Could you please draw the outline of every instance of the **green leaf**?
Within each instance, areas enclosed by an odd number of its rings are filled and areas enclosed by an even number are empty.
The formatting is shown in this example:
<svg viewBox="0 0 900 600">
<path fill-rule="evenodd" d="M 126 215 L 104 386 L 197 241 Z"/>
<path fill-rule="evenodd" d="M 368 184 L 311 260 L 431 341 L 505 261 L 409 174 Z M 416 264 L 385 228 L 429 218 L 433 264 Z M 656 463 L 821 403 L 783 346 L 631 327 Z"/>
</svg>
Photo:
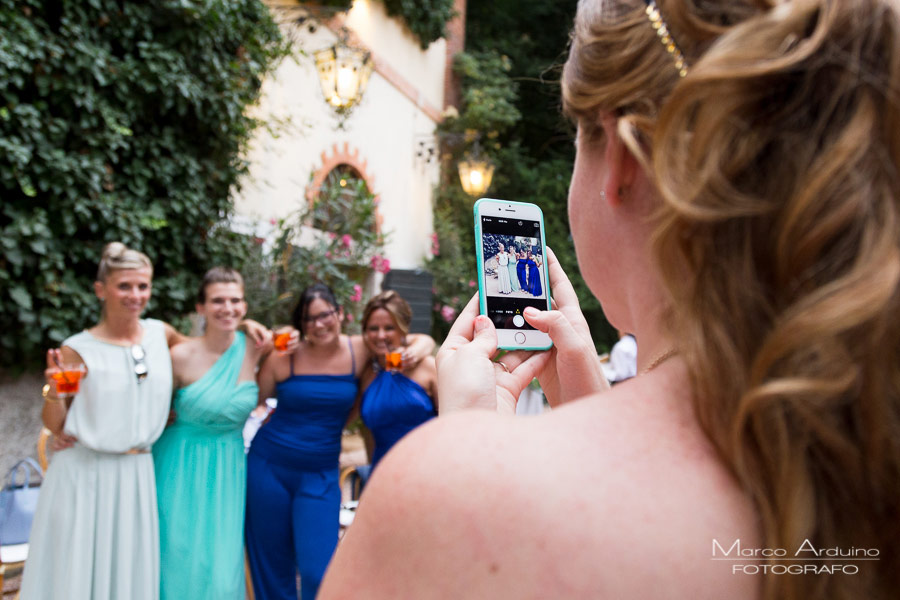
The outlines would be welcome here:
<svg viewBox="0 0 900 600">
<path fill-rule="evenodd" d="M 18 306 L 23 309 L 30 310 L 32 309 L 32 301 L 31 296 L 25 288 L 20 286 L 17 286 L 10 289 L 9 295 Z"/>
</svg>

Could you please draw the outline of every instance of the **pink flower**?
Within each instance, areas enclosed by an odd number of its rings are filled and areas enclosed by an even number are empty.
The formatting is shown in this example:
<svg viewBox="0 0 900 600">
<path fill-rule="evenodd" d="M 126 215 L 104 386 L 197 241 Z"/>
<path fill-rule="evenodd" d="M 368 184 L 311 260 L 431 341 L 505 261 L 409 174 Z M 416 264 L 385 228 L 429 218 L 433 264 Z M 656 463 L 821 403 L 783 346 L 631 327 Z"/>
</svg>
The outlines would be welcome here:
<svg viewBox="0 0 900 600">
<path fill-rule="evenodd" d="M 433 256 L 439 255 L 440 251 L 440 246 L 438 237 L 437 233 L 432 233 L 431 236 L 432 243 L 431 248 L 431 252 Z"/>
<path fill-rule="evenodd" d="M 328 232 L 329 239 L 333 240 L 336 239 L 337 235 L 336 233 L 332 232 Z"/>
<path fill-rule="evenodd" d="M 270 225 L 274 226 L 277 224 L 277 220 L 275 218 L 271 218 L 269 222 L 270 222 Z"/>
<path fill-rule="evenodd" d="M 451 300 L 451 303 L 455 305 L 458 305 L 459 303 L 459 298 L 458 296 L 454 296 Z"/>
<path fill-rule="evenodd" d="M 440 310 L 442 318 L 447 322 L 451 322 L 455 319 L 456 315 L 456 311 L 452 306 L 444 305 Z"/>
<path fill-rule="evenodd" d="M 390 261 L 387 259 L 379 255 L 372 256 L 370 263 L 371 267 L 375 270 L 382 273 L 387 273 L 390 269 Z"/>
<path fill-rule="evenodd" d="M 325 253 L 325 257 L 328 259 L 329 259 L 333 256 L 332 255 L 331 251 L 326 251 Z"/>
<path fill-rule="evenodd" d="M 341 244 L 346 248 L 350 248 L 354 239 L 348 234 L 344 234 L 341 239 Z"/>
<path fill-rule="evenodd" d="M 359 302 L 362 297 L 362 287 L 358 284 L 354 284 L 353 289 L 353 293 L 350 298 L 350 302 Z"/>
<path fill-rule="evenodd" d="M 475 280 L 470 280 L 468 285 L 469 285 L 470 288 L 472 288 L 476 287 L 477 284 Z"/>
<path fill-rule="evenodd" d="M 348 312 L 346 315 L 346 321 L 349 322 L 353 322 L 354 320 L 354 316 L 353 314 Z"/>
</svg>

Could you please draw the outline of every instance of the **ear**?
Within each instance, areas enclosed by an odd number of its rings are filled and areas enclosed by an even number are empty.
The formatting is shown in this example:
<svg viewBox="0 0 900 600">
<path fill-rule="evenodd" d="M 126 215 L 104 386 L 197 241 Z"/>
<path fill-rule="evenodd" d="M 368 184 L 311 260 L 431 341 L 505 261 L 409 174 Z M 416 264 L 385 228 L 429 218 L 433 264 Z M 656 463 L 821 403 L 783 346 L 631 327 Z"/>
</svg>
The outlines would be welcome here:
<svg viewBox="0 0 900 600">
<path fill-rule="evenodd" d="M 101 301 L 105 301 L 105 287 L 102 281 L 95 281 L 93 285 L 94 285 L 94 290 L 95 294 Z"/>
<path fill-rule="evenodd" d="M 605 159 L 607 167 L 607 176 L 604 188 L 605 199 L 614 206 L 621 204 L 634 184 L 641 166 L 620 137 L 617 130 L 617 120 L 611 115 L 603 115 L 600 120 L 606 136 L 606 142 Z"/>
<path fill-rule="evenodd" d="M 195 306 L 195 311 L 200 315 L 205 317 L 205 307 L 203 303 L 196 303 Z"/>
</svg>

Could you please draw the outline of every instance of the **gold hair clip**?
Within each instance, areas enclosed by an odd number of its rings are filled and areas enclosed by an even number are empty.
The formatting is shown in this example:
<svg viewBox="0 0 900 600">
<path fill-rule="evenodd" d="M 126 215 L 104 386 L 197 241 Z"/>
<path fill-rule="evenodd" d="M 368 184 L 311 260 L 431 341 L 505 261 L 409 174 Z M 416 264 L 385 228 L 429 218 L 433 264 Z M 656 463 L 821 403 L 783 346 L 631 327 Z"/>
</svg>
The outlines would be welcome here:
<svg viewBox="0 0 900 600">
<path fill-rule="evenodd" d="M 645 0 L 646 5 L 645 12 L 653 27 L 668 53 L 672 56 L 676 68 L 678 69 L 680 77 L 685 77 L 688 72 L 688 67 L 685 59 L 670 33 L 656 4 L 655 0 Z"/>
</svg>

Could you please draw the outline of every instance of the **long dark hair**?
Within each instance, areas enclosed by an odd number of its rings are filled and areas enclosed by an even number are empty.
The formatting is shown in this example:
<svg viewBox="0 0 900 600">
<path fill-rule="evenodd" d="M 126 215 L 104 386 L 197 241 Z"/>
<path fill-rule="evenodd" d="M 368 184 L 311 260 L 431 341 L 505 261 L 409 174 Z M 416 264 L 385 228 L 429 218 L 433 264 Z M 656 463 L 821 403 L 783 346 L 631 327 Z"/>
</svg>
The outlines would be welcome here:
<svg viewBox="0 0 900 600">
<path fill-rule="evenodd" d="M 322 283 L 316 283 L 304 289 L 294 310 L 291 318 L 292 324 L 300 333 L 301 339 L 305 337 L 305 329 L 304 331 L 305 320 L 308 314 L 308 308 L 311 302 L 316 299 L 320 299 L 326 302 L 336 310 L 340 310 L 340 305 L 337 301 L 334 292 L 326 285 Z"/>
</svg>

